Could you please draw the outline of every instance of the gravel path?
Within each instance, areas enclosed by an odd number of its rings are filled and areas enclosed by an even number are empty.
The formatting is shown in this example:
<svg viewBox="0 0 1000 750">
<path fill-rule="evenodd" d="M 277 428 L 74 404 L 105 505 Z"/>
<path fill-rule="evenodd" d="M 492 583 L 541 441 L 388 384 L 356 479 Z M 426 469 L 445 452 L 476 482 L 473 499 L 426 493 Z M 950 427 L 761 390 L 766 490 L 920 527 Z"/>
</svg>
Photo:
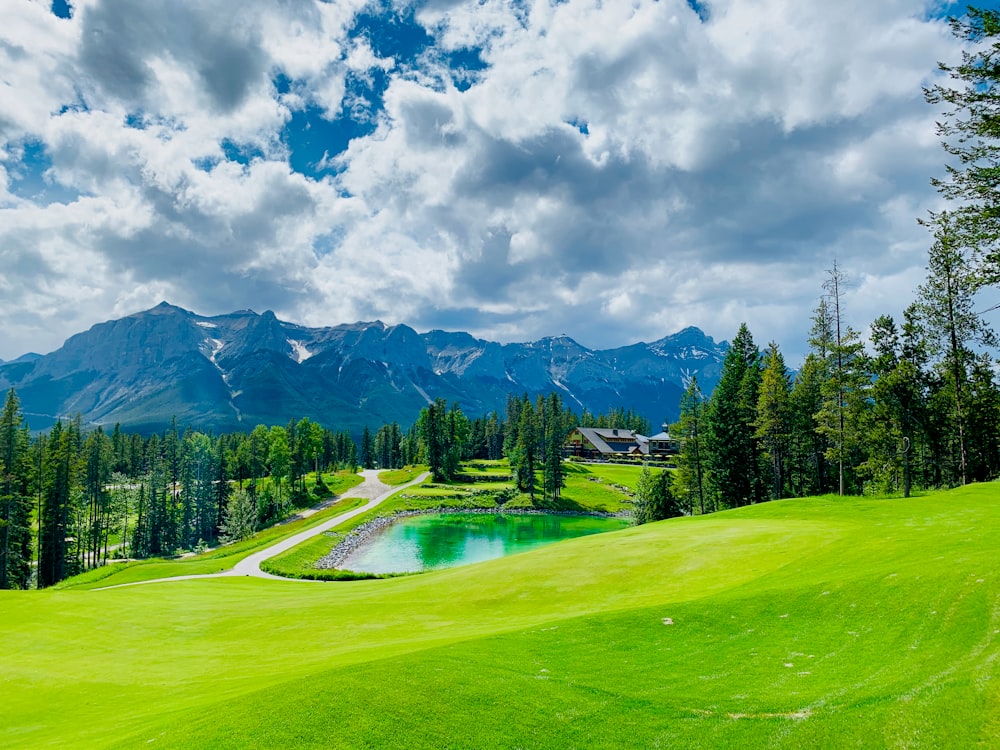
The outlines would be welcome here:
<svg viewBox="0 0 1000 750">
<path fill-rule="evenodd" d="M 306 580 L 285 578 L 262 571 L 260 567 L 261 563 L 307 540 L 373 509 L 394 494 L 402 490 L 425 481 L 430 474 L 424 473 L 407 484 L 392 486 L 385 484 L 378 479 L 379 470 L 362 470 L 364 482 L 332 500 L 300 513 L 298 517 L 308 517 L 341 499 L 355 497 L 362 497 L 368 499 L 367 503 L 357 508 L 334 517 L 318 525 L 252 554 L 238 562 L 233 569 L 216 573 L 179 576 L 127 583 L 93 589 L 100 590 L 171 581 L 240 576 L 249 576 L 279 580 Z"/>
</svg>

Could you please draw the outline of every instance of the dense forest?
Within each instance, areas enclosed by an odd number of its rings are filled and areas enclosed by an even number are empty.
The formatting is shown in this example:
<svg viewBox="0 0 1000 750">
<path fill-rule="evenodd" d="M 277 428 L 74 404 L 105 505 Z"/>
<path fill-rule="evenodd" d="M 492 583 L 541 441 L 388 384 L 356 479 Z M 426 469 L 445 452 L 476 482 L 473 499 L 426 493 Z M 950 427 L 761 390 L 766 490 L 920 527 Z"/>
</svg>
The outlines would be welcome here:
<svg viewBox="0 0 1000 750">
<path fill-rule="evenodd" d="M 671 429 L 682 445 L 672 490 L 688 510 L 702 513 L 780 498 L 828 493 L 861 494 L 909 493 L 912 488 L 946 487 L 996 478 L 1000 472 L 1000 393 L 996 381 L 995 359 L 974 346 L 993 342 L 992 332 L 971 309 L 971 300 L 941 293 L 933 273 L 920 289 L 921 299 L 906 309 L 901 324 L 886 314 L 873 321 L 867 341 L 844 321 L 842 271 L 834 266 L 812 319 L 809 354 L 793 378 L 776 343 L 759 350 L 747 326 L 741 326 L 723 363 L 722 378 L 713 393 L 706 399 L 693 378 L 682 399 L 680 419 Z"/>
</svg>

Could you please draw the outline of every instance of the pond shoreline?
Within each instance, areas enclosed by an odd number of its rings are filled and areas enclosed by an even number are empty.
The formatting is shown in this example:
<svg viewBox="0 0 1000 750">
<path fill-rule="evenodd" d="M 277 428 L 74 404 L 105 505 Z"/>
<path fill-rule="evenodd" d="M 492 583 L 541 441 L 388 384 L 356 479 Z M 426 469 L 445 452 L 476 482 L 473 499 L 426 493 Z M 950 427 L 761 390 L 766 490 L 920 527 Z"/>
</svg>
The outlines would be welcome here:
<svg viewBox="0 0 1000 750">
<path fill-rule="evenodd" d="M 432 514 L 451 514 L 518 515 L 554 515 L 574 517 L 629 518 L 633 515 L 628 511 L 613 513 L 595 511 L 590 512 L 548 510 L 532 508 L 459 508 L 440 507 L 397 511 L 391 514 L 373 518 L 349 532 L 331 551 L 315 563 L 314 567 L 321 570 L 342 569 L 341 564 L 355 551 L 371 542 L 398 519 L 407 517 Z"/>
</svg>

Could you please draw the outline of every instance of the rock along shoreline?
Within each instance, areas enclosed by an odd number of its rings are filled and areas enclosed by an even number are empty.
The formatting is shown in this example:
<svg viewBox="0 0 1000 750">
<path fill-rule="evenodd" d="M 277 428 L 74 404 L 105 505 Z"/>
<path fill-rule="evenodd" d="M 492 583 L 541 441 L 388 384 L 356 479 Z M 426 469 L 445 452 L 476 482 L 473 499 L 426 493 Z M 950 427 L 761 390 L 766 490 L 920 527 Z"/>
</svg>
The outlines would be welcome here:
<svg viewBox="0 0 1000 750">
<path fill-rule="evenodd" d="M 349 532 L 328 554 L 318 560 L 313 566 L 318 569 L 339 569 L 348 556 L 372 541 L 398 519 L 412 516 L 432 514 L 450 514 L 534 515 L 588 516 L 610 518 L 629 518 L 633 515 L 627 511 L 620 511 L 616 513 L 594 512 L 560 511 L 529 508 L 467 508 L 440 507 L 397 511 L 391 514 L 373 518 Z"/>
</svg>

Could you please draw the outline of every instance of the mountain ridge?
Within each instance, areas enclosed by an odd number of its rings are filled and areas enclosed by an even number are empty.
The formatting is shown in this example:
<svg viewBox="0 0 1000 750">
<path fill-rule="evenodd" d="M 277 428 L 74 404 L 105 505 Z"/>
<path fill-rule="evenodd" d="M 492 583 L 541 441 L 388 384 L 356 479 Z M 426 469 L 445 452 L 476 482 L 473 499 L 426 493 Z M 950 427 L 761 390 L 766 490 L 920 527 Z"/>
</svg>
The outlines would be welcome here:
<svg viewBox="0 0 1000 750">
<path fill-rule="evenodd" d="M 550 336 L 531 342 L 502 344 L 463 333 L 436 329 L 421 334 L 406 324 L 388 325 L 376 319 L 315 328 L 281 320 L 271 311 L 242 310 L 207 317 L 164 301 L 152 308 L 101 323 L 71 337 L 53 353 L 0 363 L 0 388 L 16 388 L 25 412 L 50 421 L 78 414 L 89 424 L 153 431 L 161 429 L 172 420 L 201 429 L 230 430 L 265 424 L 285 424 L 289 418 L 308 417 L 328 427 L 356 431 L 390 422 L 412 423 L 429 400 L 439 398 L 458 403 L 469 416 L 504 410 L 508 395 L 560 393 L 569 407 L 598 413 L 614 408 L 633 408 L 656 424 L 676 418 L 680 395 L 694 374 L 707 394 L 716 385 L 726 347 L 693 326 L 650 343 L 640 342 L 612 349 L 591 350 L 565 335 Z"/>
</svg>

